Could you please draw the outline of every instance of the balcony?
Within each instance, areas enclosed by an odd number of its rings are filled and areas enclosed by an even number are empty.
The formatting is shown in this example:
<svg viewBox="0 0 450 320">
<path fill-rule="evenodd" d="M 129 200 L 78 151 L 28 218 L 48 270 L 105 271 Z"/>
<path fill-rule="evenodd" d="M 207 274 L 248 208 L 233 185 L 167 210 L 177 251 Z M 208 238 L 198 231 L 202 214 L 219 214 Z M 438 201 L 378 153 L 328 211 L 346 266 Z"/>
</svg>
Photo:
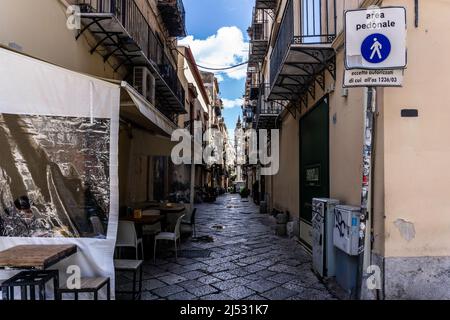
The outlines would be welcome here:
<svg viewBox="0 0 450 320">
<path fill-rule="evenodd" d="M 125 66 L 131 71 L 134 66 L 147 66 L 155 78 L 156 107 L 163 113 L 171 118 L 177 113 L 186 113 L 184 105 L 184 91 L 178 78 L 176 69 L 165 52 L 163 44 L 150 27 L 147 21 L 134 0 L 79 0 L 74 2 L 80 6 L 82 27 L 76 38 L 78 39 L 87 31 L 94 35 L 96 42 L 92 46 L 91 53 L 96 52 L 103 56 L 104 62 L 108 61 L 114 56 L 117 62 L 113 69 L 116 71 Z"/>
<path fill-rule="evenodd" d="M 158 8 L 161 14 L 164 23 L 171 37 L 186 37 L 185 18 L 185 11 L 184 6 L 182 0 L 158 0 Z"/>
<path fill-rule="evenodd" d="M 268 101 L 267 97 L 270 88 L 269 84 L 261 85 L 260 94 L 257 104 L 255 120 L 257 129 L 277 129 L 278 125 L 279 116 L 284 109 L 288 102 L 282 101 Z"/>
<path fill-rule="evenodd" d="M 256 8 L 261 9 L 269 9 L 273 10 L 276 9 L 277 4 L 277 0 L 256 0 Z"/>
<path fill-rule="evenodd" d="M 246 90 L 245 95 L 249 100 L 257 100 L 259 95 L 260 82 L 259 81 L 259 71 L 258 67 L 254 66 L 253 66 L 249 64 L 247 71 L 247 76 L 245 86 Z"/>
<path fill-rule="evenodd" d="M 220 105 L 215 105 L 214 108 L 215 113 L 217 117 L 223 116 L 222 115 L 222 106 Z"/>
<path fill-rule="evenodd" d="M 258 63 L 263 61 L 267 51 L 269 42 L 270 31 L 268 21 L 268 15 L 265 10 L 261 9 L 254 8 L 253 15 L 252 25 L 249 29 L 248 32 L 251 40 L 250 44 L 249 63 L 251 64 Z"/>
<path fill-rule="evenodd" d="M 257 100 L 259 96 L 260 87 L 259 83 L 253 83 L 250 85 L 249 96 L 249 100 Z"/>
<path fill-rule="evenodd" d="M 324 89 L 324 73 L 327 69 L 335 79 L 335 53 L 331 45 L 336 36 L 336 15 L 335 0 L 289 0 L 287 4 L 270 60 L 270 93 L 267 100 L 297 100 L 307 96 L 308 91 L 312 96 L 314 92 L 313 88 L 316 81 Z"/>
<path fill-rule="evenodd" d="M 253 109 L 254 109 L 251 105 L 247 105 L 247 106 L 243 108 L 243 122 L 246 123 L 253 123 L 254 119 L 254 113 Z"/>
</svg>

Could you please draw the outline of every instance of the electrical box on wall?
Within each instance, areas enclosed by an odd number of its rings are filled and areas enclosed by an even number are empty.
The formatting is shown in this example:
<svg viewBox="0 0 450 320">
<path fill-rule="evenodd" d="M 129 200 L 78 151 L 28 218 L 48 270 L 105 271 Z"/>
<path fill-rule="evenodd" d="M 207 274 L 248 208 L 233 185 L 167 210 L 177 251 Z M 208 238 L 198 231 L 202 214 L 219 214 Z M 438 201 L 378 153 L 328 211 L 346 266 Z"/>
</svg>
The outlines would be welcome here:
<svg viewBox="0 0 450 320">
<path fill-rule="evenodd" d="M 361 209 L 358 207 L 339 205 L 335 207 L 335 218 L 333 234 L 333 238 L 334 246 L 351 256 L 358 255 L 359 241 L 359 233 L 360 219 Z"/>
<path fill-rule="evenodd" d="M 333 243 L 334 212 L 335 206 L 339 204 L 339 200 L 319 198 L 314 198 L 312 201 L 313 212 L 312 223 L 313 233 L 312 237 L 313 265 L 313 269 L 322 277 L 331 277 L 335 275 L 335 249 Z"/>
</svg>

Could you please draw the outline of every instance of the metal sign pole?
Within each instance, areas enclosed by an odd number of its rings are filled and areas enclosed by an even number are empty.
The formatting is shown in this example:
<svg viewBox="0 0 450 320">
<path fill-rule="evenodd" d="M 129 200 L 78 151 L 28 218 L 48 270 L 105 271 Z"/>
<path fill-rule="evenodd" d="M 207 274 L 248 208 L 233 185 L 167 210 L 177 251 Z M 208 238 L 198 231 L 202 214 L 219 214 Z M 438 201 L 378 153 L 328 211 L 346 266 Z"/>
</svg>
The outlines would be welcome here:
<svg viewBox="0 0 450 320">
<path fill-rule="evenodd" d="M 406 43 L 407 36 L 406 7 L 391 7 L 381 8 L 377 7 L 365 8 L 345 11 L 345 62 L 344 87 L 365 87 L 364 114 L 364 133 L 363 166 L 360 221 L 358 247 L 359 262 L 357 276 L 356 297 L 362 300 L 367 284 L 364 280 L 371 262 L 372 232 L 372 201 L 374 154 L 376 98 L 376 87 L 401 87 L 403 80 L 403 69 L 407 66 Z"/>
<path fill-rule="evenodd" d="M 363 170 L 362 181 L 361 204 L 360 229 L 359 234 L 359 259 L 357 291 L 357 298 L 362 299 L 364 273 L 369 264 L 370 259 L 371 229 L 371 224 L 370 217 L 373 209 L 371 205 L 371 185 L 373 164 L 374 134 L 374 129 L 376 106 L 376 87 L 367 87 L 365 90 L 364 117 L 364 133 L 363 156 Z"/>
</svg>

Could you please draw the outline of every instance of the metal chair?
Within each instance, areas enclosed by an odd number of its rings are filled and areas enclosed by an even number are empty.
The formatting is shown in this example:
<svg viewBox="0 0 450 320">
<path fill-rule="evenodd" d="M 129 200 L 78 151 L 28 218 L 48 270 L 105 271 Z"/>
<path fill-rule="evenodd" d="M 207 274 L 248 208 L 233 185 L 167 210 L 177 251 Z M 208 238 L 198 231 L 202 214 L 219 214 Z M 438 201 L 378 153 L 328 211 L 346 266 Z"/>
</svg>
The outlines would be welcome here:
<svg viewBox="0 0 450 320">
<path fill-rule="evenodd" d="M 181 245 L 180 228 L 181 222 L 185 215 L 181 215 L 177 220 L 174 232 L 162 232 L 155 236 L 154 249 L 154 262 L 156 262 L 156 257 L 157 241 L 159 240 L 163 240 L 174 241 L 175 247 L 175 256 L 177 261 L 177 241 L 180 241 L 180 247 Z"/>
<path fill-rule="evenodd" d="M 142 295 L 143 267 L 142 269 L 143 261 L 141 260 L 114 260 L 114 265 L 116 273 L 122 272 L 133 273 L 133 280 L 132 291 L 122 291 L 116 290 L 116 294 L 132 294 L 132 300 L 140 300 Z M 135 287 L 138 283 L 138 288 Z M 139 276 L 139 281 L 138 278 L 138 274 Z"/>
<path fill-rule="evenodd" d="M 139 258 L 138 254 L 138 250 L 139 244 L 141 247 L 141 254 L 142 260 L 144 257 L 143 241 L 141 237 L 138 239 L 134 222 L 128 221 L 119 221 L 118 227 L 118 231 L 116 244 L 116 248 L 135 248 L 136 252 L 136 259 Z"/>
<path fill-rule="evenodd" d="M 183 225 L 187 225 L 191 227 L 193 236 L 195 239 L 196 235 L 196 216 L 197 208 L 194 208 L 191 214 L 190 221 L 182 221 L 181 223 L 182 227 Z"/>
<path fill-rule="evenodd" d="M 57 289 L 59 288 L 59 270 L 46 270 L 44 271 L 22 271 L 11 278 L 5 281 L 1 284 L 2 298 L 4 300 L 15 300 L 15 288 L 20 288 L 21 300 L 36 300 L 36 287 L 38 290 L 38 294 L 39 300 L 47 300 L 46 289 L 46 284 L 52 281 L 54 293 L 54 300 L 58 299 Z"/>
</svg>

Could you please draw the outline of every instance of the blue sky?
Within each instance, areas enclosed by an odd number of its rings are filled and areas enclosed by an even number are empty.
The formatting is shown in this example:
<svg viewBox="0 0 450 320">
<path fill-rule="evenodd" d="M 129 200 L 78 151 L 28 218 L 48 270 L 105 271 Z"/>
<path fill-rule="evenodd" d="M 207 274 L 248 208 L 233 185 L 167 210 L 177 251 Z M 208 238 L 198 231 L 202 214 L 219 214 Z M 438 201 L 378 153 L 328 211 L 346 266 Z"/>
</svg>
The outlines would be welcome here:
<svg viewBox="0 0 450 320">
<path fill-rule="evenodd" d="M 255 0 L 183 0 L 186 11 L 186 26 L 189 37 L 181 41 L 190 46 L 194 53 L 198 64 L 214 68 L 228 66 L 247 61 L 248 51 L 248 39 L 247 30 L 251 23 L 252 12 Z M 228 129 L 234 131 L 236 120 L 241 113 L 240 100 L 244 92 L 246 66 L 218 75 L 220 81 L 221 95 L 226 106 L 224 115 Z"/>
</svg>

